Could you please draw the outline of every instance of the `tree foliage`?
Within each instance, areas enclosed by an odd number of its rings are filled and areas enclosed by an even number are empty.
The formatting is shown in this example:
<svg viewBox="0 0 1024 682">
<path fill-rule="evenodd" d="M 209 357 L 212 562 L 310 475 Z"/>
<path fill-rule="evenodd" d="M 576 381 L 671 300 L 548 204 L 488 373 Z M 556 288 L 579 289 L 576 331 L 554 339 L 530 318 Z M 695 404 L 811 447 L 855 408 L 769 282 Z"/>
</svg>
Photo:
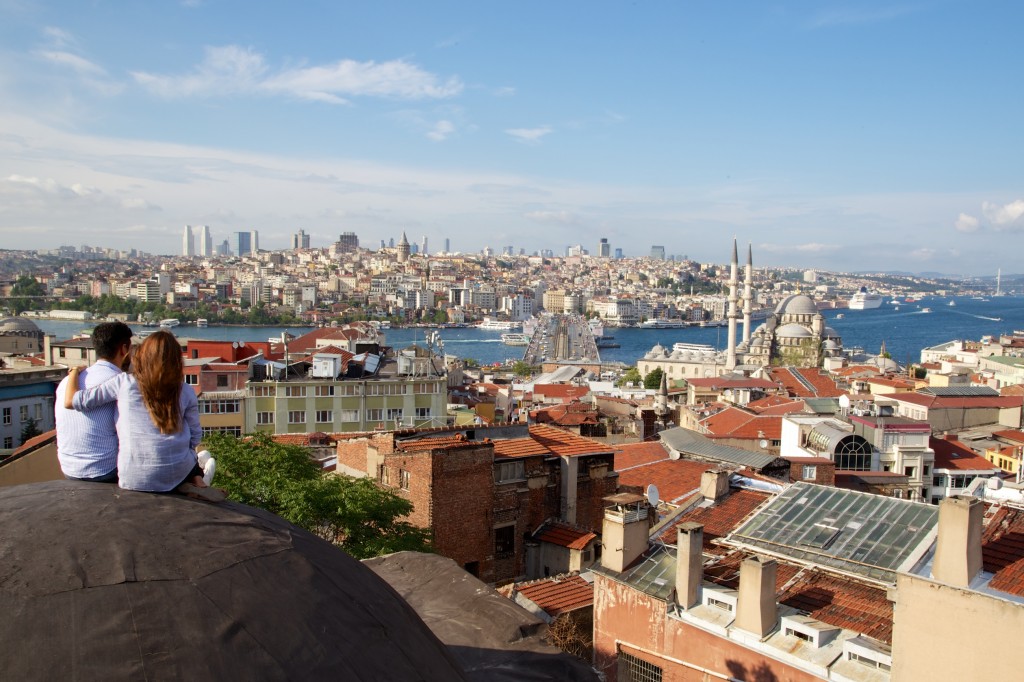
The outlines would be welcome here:
<svg viewBox="0 0 1024 682">
<path fill-rule="evenodd" d="M 664 373 L 660 367 L 656 367 L 644 377 L 644 387 L 648 389 L 659 389 L 661 385 L 662 377 Z"/>
<path fill-rule="evenodd" d="M 206 445 L 217 460 L 216 486 L 227 490 L 232 500 L 267 510 L 343 548 L 352 556 L 360 559 L 404 550 L 429 551 L 429 532 L 402 520 L 412 511 L 412 503 L 364 478 L 358 479 L 322 472 L 303 447 L 277 443 L 267 433 L 253 433 L 240 439 L 224 434 L 212 434 L 205 439 Z"/>
<path fill-rule="evenodd" d="M 639 385 L 643 382 L 643 378 L 636 367 L 631 367 L 618 379 L 617 384 L 619 387 L 624 386 L 628 383 L 631 383 L 635 386 Z"/>
</svg>

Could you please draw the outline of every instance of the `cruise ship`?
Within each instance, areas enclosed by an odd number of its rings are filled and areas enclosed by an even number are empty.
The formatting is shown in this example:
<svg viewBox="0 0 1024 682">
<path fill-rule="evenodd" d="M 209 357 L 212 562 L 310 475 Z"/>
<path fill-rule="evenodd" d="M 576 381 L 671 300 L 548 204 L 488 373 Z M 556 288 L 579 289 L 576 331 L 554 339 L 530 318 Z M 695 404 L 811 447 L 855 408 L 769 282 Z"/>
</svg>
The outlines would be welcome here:
<svg viewBox="0 0 1024 682">
<path fill-rule="evenodd" d="M 503 321 L 485 317 L 483 321 L 478 326 L 479 330 L 494 331 L 510 331 L 522 328 L 522 323 L 515 321 Z"/>
<path fill-rule="evenodd" d="M 640 324 L 640 328 L 645 329 L 679 329 L 688 326 L 685 322 L 679 319 L 657 318 L 649 319 Z"/>
<path fill-rule="evenodd" d="M 859 291 L 850 298 L 848 306 L 850 310 L 866 310 L 879 308 L 883 301 L 882 296 L 875 292 L 868 292 L 867 287 L 861 287 Z"/>
</svg>

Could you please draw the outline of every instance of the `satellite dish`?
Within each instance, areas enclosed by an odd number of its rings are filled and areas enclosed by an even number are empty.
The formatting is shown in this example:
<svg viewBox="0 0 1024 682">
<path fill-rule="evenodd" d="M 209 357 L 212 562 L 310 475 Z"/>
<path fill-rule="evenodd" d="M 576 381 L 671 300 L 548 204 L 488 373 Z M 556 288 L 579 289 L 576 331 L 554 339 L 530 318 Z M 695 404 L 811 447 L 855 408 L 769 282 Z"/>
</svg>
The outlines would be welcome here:
<svg viewBox="0 0 1024 682">
<path fill-rule="evenodd" d="M 239 341 L 238 343 L 238 347 L 245 347 L 245 341 Z"/>
<path fill-rule="evenodd" d="M 650 506 L 657 507 L 660 501 L 659 491 L 656 485 L 652 483 L 647 486 L 646 495 L 647 500 Z"/>
<path fill-rule="evenodd" d="M 236 350 L 239 346 L 237 341 L 233 341 L 232 344 L 232 348 L 236 348 Z"/>
<path fill-rule="evenodd" d="M 759 445 L 762 449 L 766 449 L 769 445 L 769 441 L 766 439 L 760 439 L 759 441 Z"/>
</svg>

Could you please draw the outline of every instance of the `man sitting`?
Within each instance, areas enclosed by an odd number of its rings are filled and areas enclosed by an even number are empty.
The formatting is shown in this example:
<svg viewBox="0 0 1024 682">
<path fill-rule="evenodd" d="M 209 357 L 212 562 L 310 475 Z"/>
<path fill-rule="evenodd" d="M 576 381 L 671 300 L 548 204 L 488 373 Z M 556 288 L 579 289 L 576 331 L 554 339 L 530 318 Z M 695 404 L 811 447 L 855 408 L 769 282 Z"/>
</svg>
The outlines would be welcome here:
<svg viewBox="0 0 1024 682">
<path fill-rule="evenodd" d="M 118 477 L 117 466 L 118 440 L 116 429 L 117 404 L 110 404 L 89 412 L 79 412 L 64 407 L 64 394 L 69 378 L 65 377 L 57 389 L 55 407 L 58 458 L 65 477 L 74 480 L 117 483 Z M 79 388 L 91 388 L 122 372 L 122 367 L 130 355 L 132 331 L 126 324 L 119 322 L 97 324 L 91 335 L 98 361 L 79 375 Z"/>
</svg>

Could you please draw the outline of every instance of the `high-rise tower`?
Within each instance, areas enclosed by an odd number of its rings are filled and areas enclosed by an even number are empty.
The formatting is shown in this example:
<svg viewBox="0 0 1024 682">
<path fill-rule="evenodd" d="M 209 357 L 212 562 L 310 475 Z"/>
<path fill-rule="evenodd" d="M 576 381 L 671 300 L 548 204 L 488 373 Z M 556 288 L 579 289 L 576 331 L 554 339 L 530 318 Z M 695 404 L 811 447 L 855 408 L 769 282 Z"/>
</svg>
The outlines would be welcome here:
<svg viewBox="0 0 1024 682">
<path fill-rule="evenodd" d="M 398 261 L 403 263 L 408 261 L 411 249 L 411 248 L 406 235 L 403 230 L 402 236 L 397 248 Z"/>
<path fill-rule="evenodd" d="M 736 368 L 737 358 L 736 353 L 738 306 L 738 255 L 736 238 L 734 238 L 733 250 L 730 271 L 728 307 L 728 345 L 726 369 L 731 371 Z"/>
<path fill-rule="evenodd" d="M 215 256 L 214 252 L 212 238 L 209 226 L 203 225 L 199 227 L 199 232 L 196 238 L 196 249 L 199 255 L 205 257 Z"/>
<path fill-rule="evenodd" d="M 182 256 L 191 257 L 195 255 L 195 247 L 192 229 L 190 225 L 186 225 L 184 229 L 182 245 Z"/>
</svg>

